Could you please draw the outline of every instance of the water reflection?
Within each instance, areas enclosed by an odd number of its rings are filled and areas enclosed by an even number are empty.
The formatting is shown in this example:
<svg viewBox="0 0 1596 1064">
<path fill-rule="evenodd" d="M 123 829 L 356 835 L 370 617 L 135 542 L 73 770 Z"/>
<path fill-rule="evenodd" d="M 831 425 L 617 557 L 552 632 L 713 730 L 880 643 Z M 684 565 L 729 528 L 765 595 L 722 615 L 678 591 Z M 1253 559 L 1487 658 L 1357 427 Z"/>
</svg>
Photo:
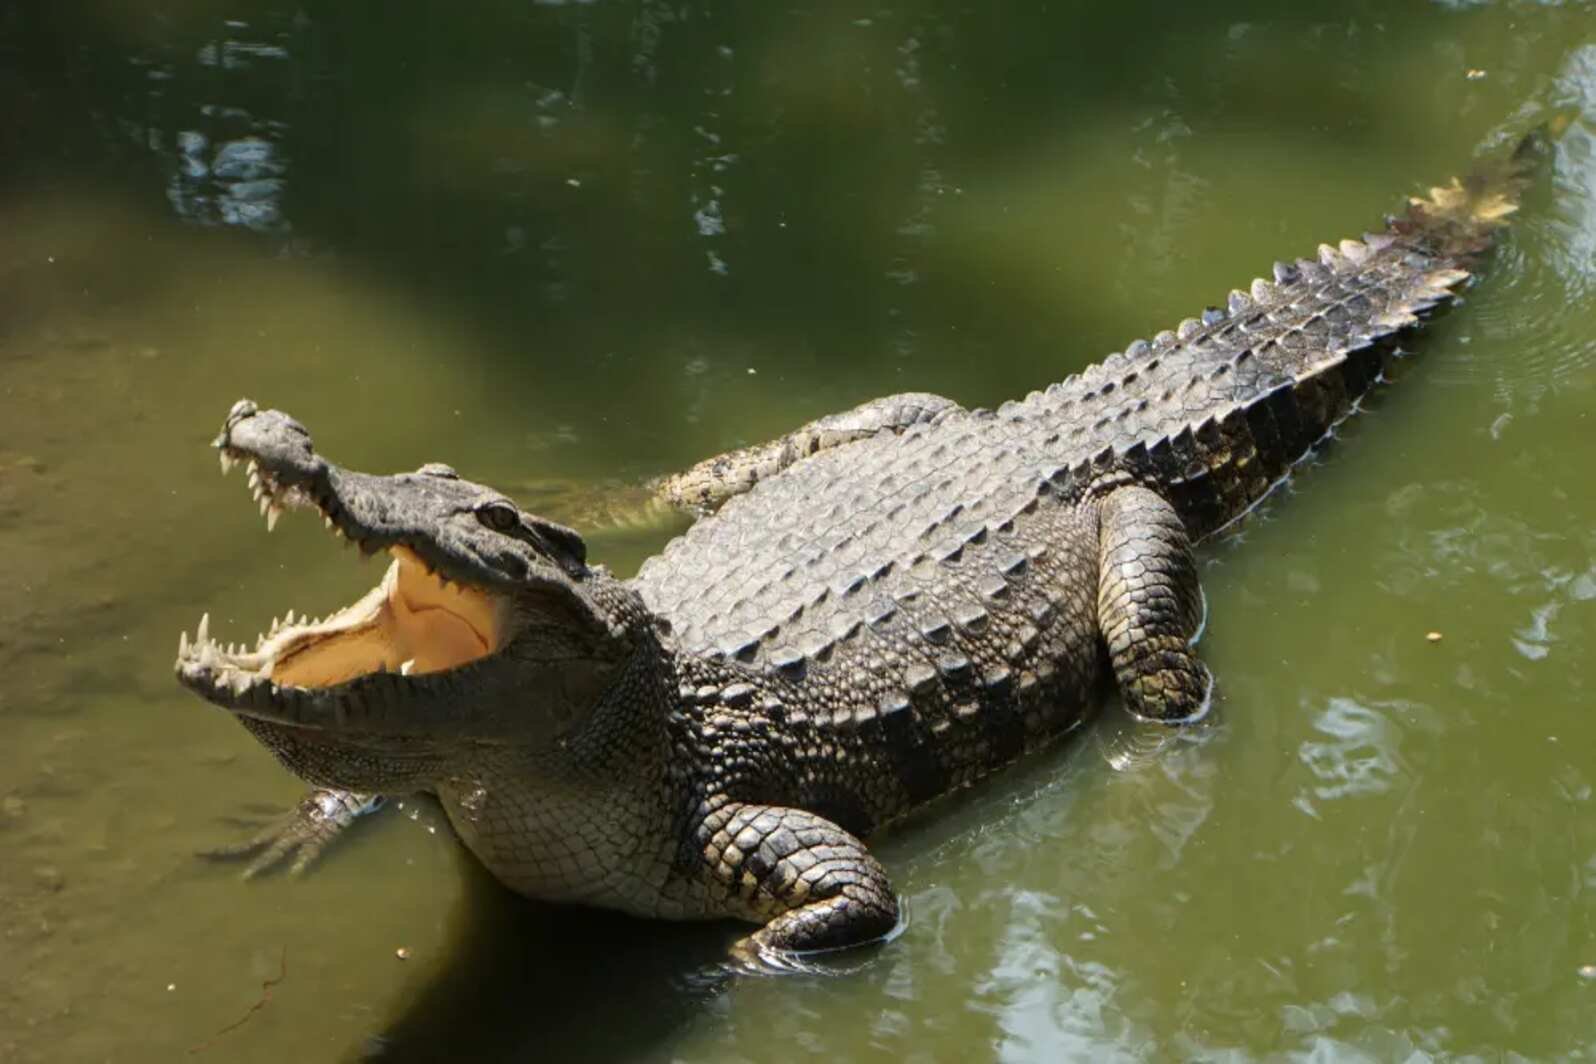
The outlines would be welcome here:
<svg viewBox="0 0 1596 1064">
<path fill-rule="evenodd" d="M 1302 743 L 1297 754 L 1318 782 L 1311 790 L 1311 796 L 1301 792 L 1293 803 L 1310 815 L 1319 815 L 1313 800 L 1326 801 L 1384 793 L 1408 772 L 1400 755 L 1401 731 L 1388 714 L 1345 698 L 1334 698 L 1322 713 L 1315 718 L 1313 726 L 1327 738 Z"/>
<path fill-rule="evenodd" d="M 1129 1019 L 1119 1001 L 1122 976 L 1099 960 L 1077 958 L 1057 947 L 1059 925 L 1065 915 L 1055 897 L 1024 891 L 1013 898 L 1002 938 L 994 943 L 995 964 L 972 983 L 973 1010 L 994 1012 L 1001 1035 L 993 1047 L 1001 1060 L 1083 1059 L 1119 1061 L 1140 1059 L 1139 1048 L 1150 1042 L 1150 1034 Z"/>
<path fill-rule="evenodd" d="M 116 119 L 125 137 L 146 147 L 163 165 L 167 173 L 165 195 L 170 207 L 182 220 L 200 225 L 233 226 L 261 233 L 285 233 L 290 227 L 284 210 L 289 162 L 282 145 L 293 135 L 294 86 L 306 71 L 290 46 L 307 42 L 313 29 L 309 17 L 302 12 L 290 16 L 267 17 L 259 27 L 239 18 L 224 21 L 221 34 L 196 44 L 182 33 L 128 56 L 127 68 L 143 74 L 143 84 L 128 87 L 141 98 Z"/>
<path fill-rule="evenodd" d="M 168 198 L 176 212 L 186 220 L 203 224 L 234 225 L 259 232 L 285 231 L 288 227 L 281 205 L 287 167 L 271 141 L 258 137 L 247 137 L 218 144 L 213 148 L 206 135 L 193 129 L 177 133 L 177 167 L 168 189 Z"/>
</svg>

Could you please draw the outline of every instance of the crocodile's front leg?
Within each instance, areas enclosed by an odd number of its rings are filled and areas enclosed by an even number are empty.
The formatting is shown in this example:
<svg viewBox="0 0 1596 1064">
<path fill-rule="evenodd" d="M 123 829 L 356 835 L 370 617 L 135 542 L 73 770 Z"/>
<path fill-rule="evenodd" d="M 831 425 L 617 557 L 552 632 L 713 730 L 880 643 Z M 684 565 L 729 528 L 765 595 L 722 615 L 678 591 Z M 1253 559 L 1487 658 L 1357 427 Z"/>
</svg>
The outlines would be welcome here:
<svg viewBox="0 0 1596 1064">
<path fill-rule="evenodd" d="M 1181 723 L 1200 718 L 1207 710 L 1212 678 L 1192 648 L 1202 620 L 1202 602 L 1191 545 L 1180 517 L 1166 500 L 1150 489 L 1135 486 L 1113 489 L 1099 503 L 1099 570 L 1098 619 L 1122 696 L 1133 715 L 1167 723 Z"/>
<path fill-rule="evenodd" d="M 215 859 L 250 859 L 242 874 L 246 880 L 288 862 L 289 875 L 299 875 L 324 853 L 328 846 L 358 818 L 379 808 L 384 802 L 383 796 L 328 788 L 315 788 L 303 797 L 292 809 L 248 839 L 203 852 L 202 856 Z"/>
<path fill-rule="evenodd" d="M 929 393 L 901 393 L 872 400 L 844 412 L 814 420 L 777 439 L 708 458 L 685 471 L 665 477 L 655 485 L 656 498 L 681 511 L 696 514 L 710 514 L 731 497 L 747 492 L 756 484 L 814 454 L 886 432 L 901 432 L 963 408 L 952 400 Z"/>
<path fill-rule="evenodd" d="M 753 962 L 765 951 L 804 952 L 834 950 L 883 939 L 898 923 L 898 905 L 883 868 L 856 838 L 831 821 L 806 811 L 789 807 L 730 803 L 707 815 L 696 834 L 710 878 L 722 894 L 725 915 L 764 924 L 761 929 L 740 942 L 734 952 Z"/>
</svg>

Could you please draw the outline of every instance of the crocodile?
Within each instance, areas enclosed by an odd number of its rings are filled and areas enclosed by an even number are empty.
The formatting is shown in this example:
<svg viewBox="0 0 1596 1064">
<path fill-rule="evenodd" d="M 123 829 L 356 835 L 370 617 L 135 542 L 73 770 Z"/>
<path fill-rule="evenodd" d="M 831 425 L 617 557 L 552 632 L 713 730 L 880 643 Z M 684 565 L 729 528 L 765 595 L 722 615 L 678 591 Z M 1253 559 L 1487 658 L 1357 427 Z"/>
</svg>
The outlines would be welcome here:
<svg viewBox="0 0 1596 1064">
<path fill-rule="evenodd" d="M 287 768 L 316 788 L 290 817 L 232 851 L 302 867 L 379 795 L 432 793 L 466 847 L 512 892 L 666 919 L 736 919 L 754 925 L 733 951 L 770 962 L 880 941 L 900 927 L 900 906 L 884 868 L 861 840 L 880 828 L 1078 729 L 1114 687 L 1134 716 L 1178 728 L 1208 713 L 1214 684 L 1194 647 L 1205 615 L 1192 548 L 1259 504 L 1381 380 L 1416 324 L 1456 295 L 1522 197 L 1538 137 L 1491 166 L 1414 198 L 1379 230 L 1285 263 L 1216 305 L 1061 382 L 994 410 L 969 410 L 933 394 L 894 395 L 809 424 L 779 440 L 711 459 L 656 486 L 662 501 L 699 518 L 626 580 L 589 560 L 583 536 L 438 463 L 396 475 L 363 474 L 328 462 L 294 418 L 241 399 L 215 441 L 224 471 L 241 462 L 269 528 L 285 509 L 308 509 L 364 553 L 392 556 L 381 582 L 358 601 L 319 621 L 290 614 L 250 646 L 222 645 L 205 620 L 179 640 L 179 682 L 229 712 Z"/>
</svg>

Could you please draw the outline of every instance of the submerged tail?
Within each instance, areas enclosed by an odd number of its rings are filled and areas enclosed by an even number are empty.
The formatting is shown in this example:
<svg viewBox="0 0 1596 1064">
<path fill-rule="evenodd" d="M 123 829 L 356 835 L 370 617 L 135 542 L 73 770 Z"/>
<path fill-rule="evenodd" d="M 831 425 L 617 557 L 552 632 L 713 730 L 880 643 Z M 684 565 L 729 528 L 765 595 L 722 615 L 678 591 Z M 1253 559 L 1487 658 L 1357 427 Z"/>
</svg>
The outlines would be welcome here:
<svg viewBox="0 0 1596 1064">
<path fill-rule="evenodd" d="M 1255 279 L 1248 289 L 1232 291 L 1223 307 L 1214 307 L 1149 341 L 1138 341 L 1083 373 L 999 411 L 999 415 L 1035 424 L 1048 450 L 1087 481 L 1111 468 L 1123 469 L 1165 489 L 1195 539 L 1214 532 L 1255 505 L 1378 381 L 1400 338 L 1431 310 L 1449 301 L 1517 206 L 1549 136 L 1537 129 L 1505 159 L 1411 201 L 1405 214 L 1387 220 L 1385 231 L 1320 247 L 1317 258 L 1275 263 L 1272 281 Z"/>
<path fill-rule="evenodd" d="M 1507 224 L 1509 217 L 1518 210 L 1522 195 L 1532 178 L 1539 160 L 1546 155 L 1550 136 L 1547 126 L 1538 127 L 1522 138 L 1511 154 L 1479 169 L 1467 177 L 1430 189 L 1428 197 L 1411 197 L 1406 215 L 1388 219 L 1388 232 L 1397 237 L 1425 243 L 1436 257 L 1462 264 L 1470 262 L 1490 246 L 1495 232 Z"/>
<path fill-rule="evenodd" d="M 1277 264 L 1271 306 L 1248 346 L 1261 367 L 1248 385 L 1238 378 L 1229 409 L 1217 419 L 1199 476 L 1183 478 L 1173 493 L 1195 535 L 1211 534 L 1251 508 L 1380 381 L 1403 336 L 1433 311 L 1449 303 L 1517 209 L 1550 140 L 1543 127 L 1525 136 L 1511 154 L 1411 200 L 1405 214 L 1387 219 L 1386 231 L 1320 248 L 1317 262 L 1300 260 L 1284 270 Z M 1205 434 L 1199 425 L 1193 442 Z"/>
</svg>

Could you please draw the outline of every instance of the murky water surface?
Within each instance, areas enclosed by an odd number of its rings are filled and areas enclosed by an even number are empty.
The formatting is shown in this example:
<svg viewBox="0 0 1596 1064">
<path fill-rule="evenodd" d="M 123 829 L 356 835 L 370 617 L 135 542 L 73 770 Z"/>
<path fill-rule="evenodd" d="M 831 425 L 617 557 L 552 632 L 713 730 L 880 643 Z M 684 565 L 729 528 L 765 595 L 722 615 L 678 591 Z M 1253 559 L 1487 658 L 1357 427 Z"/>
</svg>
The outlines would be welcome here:
<svg viewBox="0 0 1596 1064">
<path fill-rule="evenodd" d="M 821 5 L 504 2 L 402 5 L 150 0 L 141 4 L 23 4 L 0 14 L 0 755 L 0 1061 L 380 1059 L 1591 1059 L 1596 1040 L 1596 491 L 1596 14 L 1589 3 L 1102 3 Z M 191 856 L 291 802 L 300 790 L 234 722 L 179 691 L 169 672 L 177 634 L 207 608 L 226 631 L 253 631 L 288 605 L 324 613 L 376 579 L 305 520 L 266 536 L 238 481 L 221 482 L 206 441 L 241 394 L 294 411 L 339 462 L 381 471 L 443 460 L 581 523 L 589 499 L 878 394 L 914 388 L 992 406 L 1199 309 L 1284 257 L 1360 231 L 1409 192 L 1555 110 L 1574 120 L 1491 276 L 1423 339 L 1402 380 L 1242 532 L 1204 550 L 1211 621 L 1203 649 L 1223 684 L 1218 728 L 1147 758 L 1112 720 L 878 843 L 913 917 L 903 938 L 836 978 L 723 979 L 712 970 L 733 928 L 660 925 L 529 904 L 505 894 L 470 862 L 426 803 L 374 818 L 310 878 L 249 883 Z M 630 572 L 671 530 L 591 531 L 593 554 Z"/>
</svg>

